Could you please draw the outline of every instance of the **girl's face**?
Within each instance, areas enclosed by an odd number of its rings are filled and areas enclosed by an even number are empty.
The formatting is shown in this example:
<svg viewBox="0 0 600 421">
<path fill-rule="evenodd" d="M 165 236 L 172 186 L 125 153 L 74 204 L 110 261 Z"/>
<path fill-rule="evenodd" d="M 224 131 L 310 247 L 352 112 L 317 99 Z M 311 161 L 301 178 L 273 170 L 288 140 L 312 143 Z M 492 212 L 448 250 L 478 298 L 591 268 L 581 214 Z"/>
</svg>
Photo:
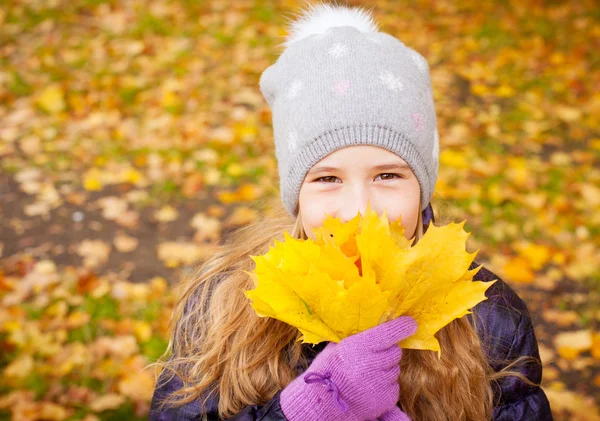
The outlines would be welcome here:
<svg viewBox="0 0 600 421">
<path fill-rule="evenodd" d="M 304 230 L 310 238 L 314 238 L 313 229 L 320 227 L 327 214 L 336 217 L 340 217 L 343 222 L 350 220 L 360 212 L 363 216 L 369 201 L 372 209 L 382 215 L 385 208 L 389 222 L 394 221 L 401 217 L 407 239 L 412 238 L 415 232 L 420 208 L 420 188 L 417 178 L 404 160 L 395 154 L 385 149 L 372 146 L 361 145 L 346 147 L 335 151 L 324 158 L 312 167 L 303 181 L 299 195 L 299 206 Z"/>
</svg>

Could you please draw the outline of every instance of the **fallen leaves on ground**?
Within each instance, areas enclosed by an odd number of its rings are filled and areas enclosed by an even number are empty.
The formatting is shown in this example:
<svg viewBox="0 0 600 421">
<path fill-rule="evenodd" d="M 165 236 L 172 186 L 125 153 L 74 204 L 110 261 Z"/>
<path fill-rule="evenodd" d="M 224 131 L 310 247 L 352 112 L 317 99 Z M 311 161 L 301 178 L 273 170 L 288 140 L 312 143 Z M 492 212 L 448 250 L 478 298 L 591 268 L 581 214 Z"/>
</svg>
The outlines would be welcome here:
<svg viewBox="0 0 600 421">
<path fill-rule="evenodd" d="M 103 418 L 108 415 L 122 419 L 144 419 L 154 388 L 154 369 L 146 367 L 165 351 L 168 321 L 174 300 L 164 279 L 156 278 L 145 284 L 134 284 L 124 281 L 94 276 L 92 272 L 70 267 L 60 270 L 50 261 L 34 261 L 29 272 L 24 273 L 17 265 L 0 274 L 0 278 L 6 287 L 0 293 L 0 347 L 3 351 L 0 411 L 9 411 L 15 420 L 64 420 L 96 414 Z"/>
<path fill-rule="evenodd" d="M 302 6 L 296 2 L 153 1 L 147 8 L 124 2 L 74 1 L 68 4 L 11 0 L 0 10 L 0 120 L 0 233 L 0 252 L 3 262 L 16 260 L 20 269 L 0 277 L 0 295 L 17 320 L 37 322 L 27 295 L 60 284 L 67 266 L 89 266 L 97 275 L 82 275 L 68 305 L 104 296 L 97 278 L 117 276 L 145 281 L 160 272 L 174 283 L 194 258 L 209 255 L 208 246 L 217 244 L 227 232 L 256 220 L 259 201 L 277 196 L 277 169 L 273 152 L 271 113 L 258 89 L 259 74 L 277 58 L 279 38 L 285 35 L 284 15 Z M 581 408 L 593 408 L 587 396 L 600 396 L 599 371 L 588 362 L 598 360 L 600 228 L 599 116 L 600 106 L 597 46 L 600 24 L 595 1 L 543 2 L 526 0 L 518 3 L 441 1 L 429 6 L 404 1 L 400 19 L 396 2 L 380 1 L 373 10 L 381 28 L 423 54 L 430 64 L 441 149 L 441 166 L 433 205 L 442 222 L 468 219 L 471 245 L 490 269 L 517 289 L 532 311 L 539 340 L 555 356 L 546 364 L 545 385 L 553 404 L 561 411 L 556 418 L 580 420 Z M 26 388 L 2 390 L 1 405 L 12 410 L 18 419 L 79 417 L 59 408 L 90 404 L 99 390 L 95 383 L 67 390 L 33 378 Z M 554 343 L 561 333 L 591 331 L 592 347 L 563 348 L 564 359 Z M 9 354 L 0 364 L 27 368 L 33 360 L 32 375 L 41 375 L 34 354 Z M 82 328 L 98 317 L 84 309 L 72 312 L 68 306 L 66 326 Z M 112 327 L 146 339 L 146 327 L 123 322 Z M 48 335 L 23 327 L 50 350 L 54 350 Z M 128 401 L 124 400 L 121 419 L 134 419 Z M 112 291 L 125 297 L 135 293 L 116 284 Z M 79 418 L 94 421 L 105 415 L 90 413 Z M 42 294 L 35 306 L 53 305 Z M 66 310 L 58 303 L 50 311 L 60 315 Z M 75 345 L 62 356 L 80 355 Z M 34 394 L 40 383 L 49 393 Z M 561 405 L 561 398 L 576 404 Z M 40 401 L 42 395 L 57 402 Z"/>
</svg>

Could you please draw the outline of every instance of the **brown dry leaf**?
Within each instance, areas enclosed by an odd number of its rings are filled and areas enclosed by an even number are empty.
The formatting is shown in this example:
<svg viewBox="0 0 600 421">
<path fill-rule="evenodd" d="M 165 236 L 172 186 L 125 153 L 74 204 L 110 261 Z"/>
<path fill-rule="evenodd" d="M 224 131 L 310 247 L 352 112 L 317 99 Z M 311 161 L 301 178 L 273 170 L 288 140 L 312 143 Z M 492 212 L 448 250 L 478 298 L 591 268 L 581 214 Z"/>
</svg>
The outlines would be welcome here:
<svg viewBox="0 0 600 421">
<path fill-rule="evenodd" d="M 251 208 L 244 206 L 240 207 L 237 207 L 229 217 L 225 220 L 225 226 L 229 227 L 236 226 L 240 226 L 249 224 L 255 221 L 258 217 L 258 212 Z"/>
<path fill-rule="evenodd" d="M 32 371 L 34 367 L 34 362 L 33 358 L 29 355 L 21 355 L 4 368 L 3 375 L 9 378 L 15 379 L 27 377 Z"/>
<path fill-rule="evenodd" d="M 116 223 L 123 227 L 128 228 L 137 228 L 139 221 L 139 212 L 132 210 L 128 210 L 128 211 L 121 213 L 115 220 Z"/>
<path fill-rule="evenodd" d="M 83 192 L 71 192 L 66 195 L 65 200 L 69 203 L 77 206 L 81 206 L 86 202 L 87 198 L 87 194 Z"/>
<path fill-rule="evenodd" d="M 26 205 L 23 209 L 25 214 L 32 217 L 35 216 L 41 216 L 48 217 L 51 208 L 49 204 L 41 201 L 38 201 L 31 204 Z"/>
<path fill-rule="evenodd" d="M 547 347 L 542 344 L 539 344 L 539 348 L 540 358 L 544 366 L 548 365 L 551 362 L 555 360 L 555 354 L 551 348 Z M 544 379 L 547 380 L 546 373 L 543 374 L 545 374 Z"/>
<path fill-rule="evenodd" d="M 182 194 L 187 197 L 194 197 L 204 186 L 204 177 L 201 173 L 195 172 L 186 177 L 182 186 Z"/>
<path fill-rule="evenodd" d="M 115 236 L 113 243 L 116 249 L 120 252 L 124 253 L 128 253 L 136 249 L 138 245 L 138 239 L 134 237 L 128 236 L 126 234 L 120 233 Z"/>
<path fill-rule="evenodd" d="M 155 384 L 154 375 L 149 371 L 129 370 L 119 383 L 118 386 L 120 393 L 136 401 L 149 401 L 152 397 Z"/>
<path fill-rule="evenodd" d="M 115 282 L 112 286 L 111 294 L 115 298 L 119 300 L 131 299 L 138 300 L 148 300 L 149 289 L 148 285 L 143 283 L 135 283 L 123 282 L 119 282 Z"/>
<path fill-rule="evenodd" d="M 581 110 L 577 108 L 565 106 L 563 105 L 559 105 L 555 107 L 555 113 L 558 117 L 566 122 L 573 122 L 578 120 L 581 118 L 582 114 Z"/>
<path fill-rule="evenodd" d="M 66 320 L 66 327 L 70 329 L 74 329 L 86 325 L 91 319 L 91 314 L 81 311 L 75 310 L 69 314 Z"/>
<path fill-rule="evenodd" d="M 68 410 L 62 406 L 51 402 L 40 402 L 39 404 L 37 417 L 36 419 L 52 421 L 62 421 L 67 419 L 70 415 L 72 411 Z"/>
<path fill-rule="evenodd" d="M 223 206 L 217 205 L 210 205 L 206 211 L 206 214 L 211 217 L 222 218 L 225 213 L 225 209 Z"/>
<path fill-rule="evenodd" d="M 544 319 L 551 323 L 555 324 L 562 327 L 572 325 L 576 323 L 581 319 L 577 312 L 570 310 L 566 310 L 548 309 L 543 312 Z"/>
<path fill-rule="evenodd" d="M 74 342 L 62 348 L 52 359 L 52 365 L 53 371 L 58 377 L 63 377 L 76 370 L 78 370 L 82 367 L 90 363 L 88 349 L 80 342 Z"/>
<path fill-rule="evenodd" d="M 172 268 L 180 266 L 181 264 L 190 265 L 213 254 L 215 250 L 214 246 L 206 245 L 200 245 L 192 243 L 168 242 L 158 244 L 158 258 L 163 261 L 166 267 Z"/>
<path fill-rule="evenodd" d="M 14 178 L 19 184 L 20 189 L 30 195 L 38 193 L 41 189 L 42 184 L 41 181 L 42 175 L 42 171 L 38 168 L 26 168 L 15 174 Z"/>
<path fill-rule="evenodd" d="M 586 202 L 590 207 L 600 207 L 600 188 L 596 185 L 589 183 L 582 183 L 580 186 L 580 191 Z"/>
<path fill-rule="evenodd" d="M 28 402 L 33 401 L 34 397 L 34 392 L 30 390 L 16 390 L 1 396 L 0 397 L 0 409 L 5 409 L 15 405 L 20 402 Z"/>
<path fill-rule="evenodd" d="M 14 178 L 18 183 L 23 184 L 40 181 L 42 177 L 42 171 L 38 168 L 24 168 L 15 173 Z"/>
<path fill-rule="evenodd" d="M 116 409 L 120 407 L 126 400 L 125 396 L 113 393 L 108 393 L 110 394 L 103 395 L 96 398 L 90 403 L 89 407 L 92 411 L 97 412 L 101 412 L 107 410 Z"/>
<path fill-rule="evenodd" d="M 564 266 L 563 269 L 566 275 L 575 280 L 584 280 L 594 276 L 598 269 L 598 263 L 600 260 L 600 248 L 593 242 L 586 242 L 580 241 L 577 247 L 577 253 L 573 256 L 573 260 Z"/>
<path fill-rule="evenodd" d="M 128 205 L 126 201 L 122 199 L 115 196 L 108 196 L 100 199 L 95 202 L 102 208 L 102 214 L 105 219 L 113 221 L 117 219 L 121 215 L 128 210 Z"/>
<path fill-rule="evenodd" d="M 125 196 L 126 200 L 131 203 L 142 203 L 147 201 L 151 198 L 148 192 L 144 190 L 133 190 L 128 192 Z"/>
<path fill-rule="evenodd" d="M 42 152 L 42 143 L 40 137 L 35 135 L 29 135 L 31 136 L 26 136 L 20 140 L 19 144 L 21 149 L 26 155 L 34 156 Z"/>
<path fill-rule="evenodd" d="M 554 343 L 560 356 L 566 359 L 571 360 L 577 358 L 580 353 L 590 350 L 592 346 L 592 335 L 590 329 L 583 329 L 585 330 L 562 332 L 556 335 L 554 339 Z"/>
<path fill-rule="evenodd" d="M 207 240 L 215 243 L 219 241 L 221 237 L 221 223 L 219 219 L 213 217 L 209 217 L 203 213 L 197 213 L 192 219 L 191 226 L 196 229 L 196 233 L 193 239 L 197 242 L 203 242 Z"/>
<path fill-rule="evenodd" d="M 137 353 L 139 349 L 135 336 L 130 335 L 123 335 L 125 336 L 112 337 L 104 336 L 97 339 L 92 345 L 90 349 L 98 359 L 110 356 L 121 358 L 127 358 Z"/>
<path fill-rule="evenodd" d="M 77 246 L 76 251 L 83 259 L 84 266 L 88 268 L 95 268 L 107 262 L 111 249 L 106 243 L 100 240 L 84 240 Z"/>
<path fill-rule="evenodd" d="M 551 365 L 549 366 L 544 367 L 544 381 L 553 381 L 559 378 L 561 374 L 559 370 Z"/>
<path fill-rule="evenodd" d="M 178 219 L 179 215 L 177 209 L 169 205 L 165 205 L 159 210 L 154 213 L 154 216 L 156 220 L 162 223 L 166 223 L 174 221 Z"/>
<path fill-rule="evenodd" d="M 555 390 L 551 388 L 545 388 L 546 394 L 550 402 L 552 410 L 555 415 L 568 413 L 573 417 L 569 419 L 579 421 L 600 421 L 600 414 L 591 397 L 587 397 L 568 390 Z"/>
<path fill-rule="evenodd" d="M 27 298 L 31 294 L 35 292 L 39 293 L 60 281 L 56 271 L 56 265 L 51 260 L 43 260 L 34 264 L 29 273 L 20 279 L 13 291 L 3 297 L 2 302 L 3 306 L 12 306 L 17 305 Z"/>
</svg>

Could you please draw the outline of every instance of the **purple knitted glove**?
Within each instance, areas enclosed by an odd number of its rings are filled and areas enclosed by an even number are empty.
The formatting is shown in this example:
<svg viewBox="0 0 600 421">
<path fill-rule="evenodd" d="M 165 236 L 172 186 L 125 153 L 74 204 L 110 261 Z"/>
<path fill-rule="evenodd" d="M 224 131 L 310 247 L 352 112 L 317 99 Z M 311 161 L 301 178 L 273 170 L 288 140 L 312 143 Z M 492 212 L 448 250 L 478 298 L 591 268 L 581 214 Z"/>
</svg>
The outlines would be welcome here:
<svg viewBox="0 0 600 421">
<path fill-rule="evenodd" d="M 417 325 L 412 317 L 404 316 L 346 338 L 338 343 L 329 343 L 308 368 L 306 372 L 296 378 L 280 393 L 280 405 L 288 421 L 362 421 L 381 417 L 385 421 L 404 421 L 409 419 L 396 405 L 399 398 L 399 388 L 398 379 L 400 372 L 399 362 L 403 353 L 397 343 L 416 332 Z"/>
<path fill-rule="evenodd" d="M 374 420 L 366 420 L 369 421 L 411 421 L 410 417 L 407 414 L 400 410 L 400 407 L 395 406 L 390 409 L 378 418 Z"/>
</svg>

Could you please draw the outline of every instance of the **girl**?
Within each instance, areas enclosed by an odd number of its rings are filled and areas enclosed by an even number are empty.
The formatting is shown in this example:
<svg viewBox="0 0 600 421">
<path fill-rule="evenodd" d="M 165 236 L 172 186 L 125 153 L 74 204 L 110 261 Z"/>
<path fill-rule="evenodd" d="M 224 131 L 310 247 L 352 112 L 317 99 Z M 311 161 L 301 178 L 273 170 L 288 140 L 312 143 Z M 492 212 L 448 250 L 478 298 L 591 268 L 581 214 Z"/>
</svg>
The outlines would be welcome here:
<svg viewBox="0 0 600 421">
<path fill-rule="evenodd" d="M 322 343 L 315 346 L 300 343 L 298 330 L 278 320 L 256 316 L 243 292 L 254 287 L 245 272 L 254 269 L 249 255 L 264 254 L 277 236 L 281 241 L 284 229 L 297 238 L 310 238 L 327 214 L 347 220 L 365 211 L 368 201 L 379 214 L 385 209 L 390 220 L 401 218 L 407 237 L 418 241 L 434 219 L 430 201 L 437 178 L 439 147 L 429 68 L 424 58 L 395 38 L 379 31 L 371 15 L 363 9 L 314 4 L 291 26 L 284 53 L 261 76 L 260 89 L 271 108 L 282 201 L 290 218 L 270 218 L 244 229 L 204 266 L 197 278 L 188 283 L 174 314 L 175 327 L 168 351 L 172 353 L 164 365 L 152 402 L 149 420 L 236 420 L 240 421 L 393 420 L 552 420 L 549 404 L 540 386 L 542 372 L 537 344 L 528 310 L 522 300 L 500 279 L 486 291 L 487 299 L 476 306 L 470 316 L 452 321 L 436 335 L 443 351 L 440 360 L 434 351 L 401 350 L 396 343 L 415 332 L 415 320 L 404 316 L 335 343 Z M 498 278 L 483 268 L 474 278 L 485 282 Z"/>
</svg>

